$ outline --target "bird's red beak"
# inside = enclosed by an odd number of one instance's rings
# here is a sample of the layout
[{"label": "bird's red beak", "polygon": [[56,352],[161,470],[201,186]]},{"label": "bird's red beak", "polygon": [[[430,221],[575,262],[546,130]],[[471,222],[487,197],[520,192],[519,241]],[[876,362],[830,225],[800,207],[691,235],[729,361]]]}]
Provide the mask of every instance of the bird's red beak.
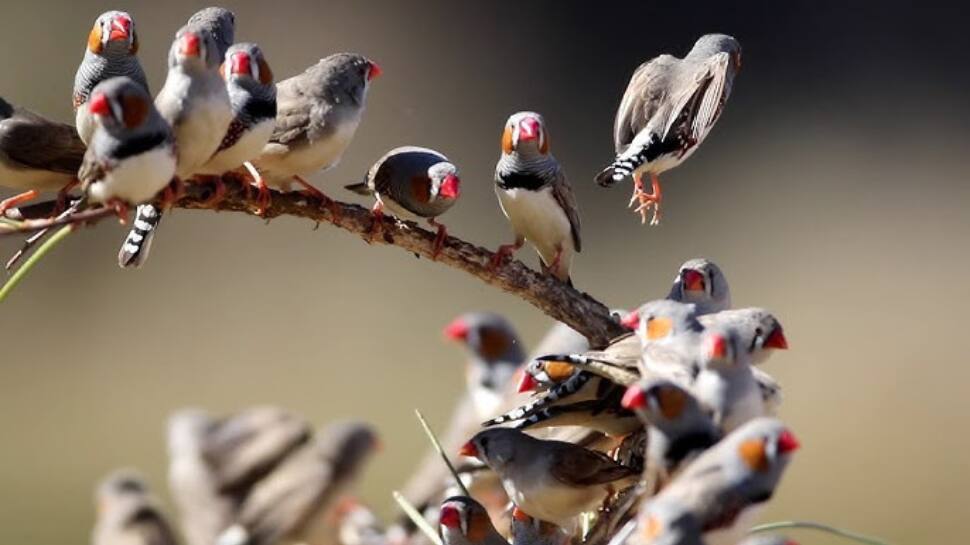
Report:
[{"label": "bird's red beak", "polygon": [[778,438],[777,444],[778,452],[783,454],[793,452],[799,448],[800,448],[800,443],[794,435],[788,430],[784,430]]},{"label": "bird's red beak", "polygon": [[763,345],[764,348],[771,348],[784,350],[788,348],[788,344],[781,327],[776,327],[770,334],[765,341]]},{"label": "bird's red beak", "polygon": [[129,40],[131,25],[131,20],[123,16],[116,16],[111,21],[110,30],[108,40],[111,41],[125,40],[125,41]]},{"label": "bird's red beak", "polygon": [[370,67],[367,77],[368,81],[372,80],[376,78],[382,74],[382,70],[379,65],[378,65],[372,61],[369,63]]},{"label": "bird's red beak", "polygon": [[461,447],[458,453],[463,456],[472,457],[478,457],[478,449],[472,441],[468,441]]},{"label": "bird's red beak", "polygon": [[520,380],[518,384],[517,391],[518,393],[522,393],[534,391],[538,385],[538,383],[532,375],[524,371],[522,371]]},{"label": "bird's red beak", "polygon": [[443,181],[439,190],[439,195],[446,198],[453,199],[458,198],[460,191],[460,180],[455,174],[448,174]]},{"label": "bird's red beak", "polygon": [[449,528],[456,528],[460,526],[460,515],[457,509],[451,505],[444,505],[441,509],[439,515],[439,522],[440,524]]},{"label": "bird's red beak", "polygon": [[91,114],[105,116],[110,114],[110,106],[106,95],[102,93],[98,93],[92,97],[89,103],[89,111]]},{"label": "bird's red beak", "polygon": [[184,56],[197,57],[200,55],[200,40],[198,35],[189,31],[183,35],[181,39],[180,54]]},{"label": "bird's red beak", "polygon": [[466,340],[469,330],[468,325],[461,318],[457,318],[445,327],[443,333],[449,339],[458,341],[462,341]]},{"label": "bird's red beak", "polygon": [[539,138],[540,130],[540,125],[538,120],[533,117],[526,117],[520,121],[519,126],[518,141],[521,142],[532,140],[536,140]]},{"label": "bird's red beak", "polygon": [[231,74],[238,75],[244,74],[247,75],[252,75],[251,66],[251,59],[248,53],[241,51],[233,54],[231,61]]},{"label": "bird's red beak", "polygon": [[632,330],[636,330],[638,326],[640,321],[640,317],[638,312],[635,311],[630,313],[620,320],[620,324],[626,328]]},{"label": "bird's red beak", "polygon": [[727,353],[727,340],[721,335],[714,335],[711,341],[711,345],[709,355],[712,359],[723,359]]},{"label": "bird's red beak", "polygon": [[630,385],[624,394],[621,401],[621,405],[626,409],[633,410],[640,408],[646,405],[646,395],[643,389],[636,385]]},{"label": "bird's red beak", "polygon": [[693,269],[688,269],[682,272],[684,286],[687,291],[705,291],[705,282],[703,274]]},{"label": "bird's red beak", "polygon": [[523,522],[528,522],[531,517],[517,506],[513,506],[512,516],[516,520]]}]

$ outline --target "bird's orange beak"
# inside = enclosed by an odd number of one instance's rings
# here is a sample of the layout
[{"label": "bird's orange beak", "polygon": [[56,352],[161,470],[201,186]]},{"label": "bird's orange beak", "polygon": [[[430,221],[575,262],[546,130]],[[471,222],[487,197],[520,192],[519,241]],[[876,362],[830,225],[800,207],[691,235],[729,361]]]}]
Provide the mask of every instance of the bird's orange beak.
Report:
[{"label": "bird's orange beak", "polygon": [[110,30],[108,40],[110,41],[129,40],[131,29],[131,20],[126,17],[118,16],[111,20]]},{"label": "bird's orange beak", "polygon": [[454,506],[447,504],[441,507],[439,515],[439,522],[440,524],[449,528],[458,528],[460,525],[460,515],[458,511]]},{"label": "bird's orange beak", "polygon": [[374,79],[381,75],[383,72],[379,65],[378,65],[372,61],[369,63],[370,67],[367,77],[368,82],[369,81]]},{"label": "bird's orange beak", "polygon": [[518,393],[522,393],[534,391],[538,385],[538,383],[533,376],[526,372],[522,370],[520,379],[518,384],[517,391]]},{"label": "bird's orange beak", "polygon": [[621,405],[626,409],[633,410],[646,406],[646,395],[643,389],[636,385],[630,385],[624,394],[621,401]]},{"label": "bird's orange beak", "polygon": [[251,59],[249,54],[243,51],[240,51],[233,54],[231,61],[231,74],[236,75],[252,75],[251,64]]},{"label": "bird's orange beak", "polygon": [[472,441],[468,441],[461,447],[458,453],[463,456],[472,457],[478,457],[479,453],[477,448]]},{"label": "bird's orange beak", "polygon": [[457,318],[446,326],[443,331],[444,335],[449,339],[457,341],[466,341],[469,330],[468,325],[461,318]]},{"label": "bird's orange beak", "polygon": [[106,95],[102,93],[98,93],[92,97],[89,103],[89,111],[91,114],[105,116],[110,114],[110,106]]},{"label": "bird's orange beak", "polygon": [[518,506],[513,506],[512,517],[516,520],[523,522],[527,522],[530,520],[530,516],[519,508]]},{"label": "bird's orange beak", "polygon": [[632,330],[636,330],[638,326],[640,321],[640,317],[638,312],[635,311],[630,313],[620,320],[620,324],[626,328]]},{"label": "bird's orange beak", "polygon": [[800,443],[791,431],[785,429],[779,437],[777,444],[778,452],[784,454],[796,451],[800,447]]},{"label": "bird's orange beak", "polygon": [[723,359],[727,353],[727,340],[721,335],[714,335],[711,341],[711,345],[709,355],[712,359]]},{"label": "bird's orange beak", "polygon": [[764,348],[771,348],[784,350],[788,348],[788,344],[781,327],[776,327],[768,336],[763,345]]},{"label": "bird's orange beak", "polygon": [[460,191],[460,180],[455,174],[448,174],[443,181],[439,190],[439,195],[446,198],[453,199],[458,198]]},{"label": "bird's orange beak", "polygon": [[541,129],[539,121],[533,117],[526,117],[520,121],[519,126],[518,141],[523,142],[531,140],[536,140],[539,138]]},{"label": "bird's orange beak", "polygon": [[200,40],[198,35],[194,33],[188,32],[183,35],[181,39],[180,50],[181,55],[189,57],[198,57],[200,54]]},{"label": "bird's orange beak", "polygon": [[693,269],[688,269],[682,272],[684,286],[686,291],[705,291],[705,282],[703,274]]}]

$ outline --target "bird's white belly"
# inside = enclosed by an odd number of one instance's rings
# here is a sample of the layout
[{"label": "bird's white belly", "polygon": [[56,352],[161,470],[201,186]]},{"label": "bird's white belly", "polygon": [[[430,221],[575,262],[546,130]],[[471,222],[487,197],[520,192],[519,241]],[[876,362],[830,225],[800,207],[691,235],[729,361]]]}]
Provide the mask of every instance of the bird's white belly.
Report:
[{"label": "bird's white belly", "polygon": [[275,121],[271,119],[261,122],[241,136],[234,145],[217,153],[198,171],[202,174],[218,175],[238,168],[245,162],[257,157],[270,138],[275,126]]},{"label": "bird's white belly", "polygon": [[17,190],[28,190],[35,189],[43,191],[53,191],[60,190],[72,180],[74,176],[43,170],[9,168],[0,161],[0,185]]},{"label": "bird's white belly", "polygon": [[308,176],[322,170],[328,169],[336,165],[353,138],[358,124],[346,122],[327,138],[316,141],[307,146],[295,149],[290,149],[275,143],[268,144],[260,157],[255,163],[268,184],[286,189],[293,176]]},{"label": "bird's white belly", "polygon": [[185,118],[174,131],[177,143],[178,159],[177,173],[182,179],[198,172],[201,167],[212,158],[222,141],[232,117],[231,110],[227,97],[221,97],[226,100],[213,99],[201,104],[197,104],[192,110],[186,114]]},{"label": "bird's white belly", "polygon": [[503,212],[509,220],[516,235],[525,238],[536,248],[544,263],[551,263],[558,249],[562,248],[561,264],[568,270],[571,257],[574,251],[569,220],[552,193],[552,188],[547,187],[537,191],[521,189],[512,189],[504,190],[497,188],[500,204]]},{"label": "bird's white belly", "polygon": [[176,160],[171,148],[167,146],[152,150],[127,158],[101,179],[92,183],[88,189],[88,194],[93,202],[104,202],[116,197],[132,204],[139,204],[150,200],[171,181],[175,173]]},{"label": "bird's white belly", "polygon": [[95,121],[88,108],[88,104],[83,104],[76,110],[76,122],[75,124],[77,132],[82,141],[87,145],[96,127]]},{"label": "bird's white belly", "polygon": [[[556,523],[561,526],[568,527],[575,517],[581,513],[595,509],[605,497],[606,489],[602,487],[598,490],[594,487],[575,488],[557,484],[551,484],[544,478],[542,482],[528,477],[520,479],[503,479],[503,484],[511,501],[536,518]],[[519,487],[514,485],[524,485]]]}]

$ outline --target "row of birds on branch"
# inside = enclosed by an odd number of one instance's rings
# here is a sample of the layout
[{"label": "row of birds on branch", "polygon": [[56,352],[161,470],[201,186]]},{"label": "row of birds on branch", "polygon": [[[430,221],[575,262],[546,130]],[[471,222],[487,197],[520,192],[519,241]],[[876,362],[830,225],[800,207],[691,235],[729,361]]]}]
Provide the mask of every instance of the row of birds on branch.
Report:
[{"label": "row of birds on branch", "polygon": [[[445,327],[443,335],[464,345],[469,353],[465,390],[442,437],[443,449],[463,457],[457,467],[461,488],[435,452],[429,452],[401,492],[437,528],[445,545],[509,545],[564,545],[568,542],[620,545],[699,545],[792,543],[781,538],[745,537],[758,511],[771,498],[799,441],[774,415],[781,401],[779,384],[755,366],[788,345],[781,324],[770,312],[760,308],[732,309],[729,285],[720,268],[706,259],[692,259],[680,267],[667,297],[618,314],[631,331],[600,350],[590,350],[586,338],[562,324],[556,324],[528,357],[512,325],[499,314],[476,312],[460,316]],[[430,542],[406,517],[387,530],[359,503],[341,500],[378,442],[364,424],[342,424],[314,436],[305,421],[279,409],[257,408],[217,420],[197,411],[182,411],[169,420],[170,484],[188,545],[274,545],[281,542],[315,545],[422,545]],[[156,515],[147,527],[144,516],[102,513],[93,545],[119,545],[118,534],[135,539],[124,544],[169,544],[137,536],[158,534]],[[113,485],[101,488],[110,495],[136,487],[136,502],[102,501],[101,505],[140,505],[150,501],[143,487]]]},{"label": "row of birds on branch", "polygon": [[[123,213],[129,203],[139,205],[136,219],[118,257],[122,267],[142,264],[164,209],[177,198],[180,180],[215,184],[212,205],[222,197],[221,175],[231,171],[258,187],[258,211],[270,205],[269,186],[288,192],[295,184],[325,204],[333,202],[303,178],[335,165],[351,142],[361,120],[370,82],[382,72],[375,63],[360,55],[344,53],[328,56],[302,73],[275,84],[263,51],[255,43],[235,43],[235,17],[228,9],[206,8],[193,15],[176,34],[169,56],[165,83],[152,102],[147,79],[138,59],[138,39],[133,18],[126,12],[110,11],[97,17],[76,76],[73,97],[77,127],[51,121],[0,99],[0,184],[27,191],[0,204],[0,211],[35,196],[37,190],[60,190],[60,200],[79,181],[89,201],[114,204]],[[616,114],[614,137],[617,156],[612,164],[595,177],[605,187],[632,176],[635,188],[632,200],[644,221],[652,209],[652,225],[660,221],[661,189],[656,175],[683,162],[702,142],[720,115],[741,64],[741,47],[731,36],[712,34],[702,36],[683,59],[661,54],[635,70]],[[497,267],[528,240],[537,250],[544,268],[566,282],[573,254],[581,250],[580,221],[576,199],[560,164],[551,153],[548,130],[540,113],[519,111],[508,119],[501,140],[501,155],[495,173],[496,193],[515,234],[514,243],[501,246],[492,265]],[[377,160],[362,182],[347,189],[376,197],[375,220],[381,220],[384,206],[398,216],[426,218],[438,231],[435,253],[440,251],[447,230],[434,219],[452,206],[461,192],[457,169],[441,152],[407,145],[393,150]],[[643,190],[642,176],[651,176],[652,194]]]}]

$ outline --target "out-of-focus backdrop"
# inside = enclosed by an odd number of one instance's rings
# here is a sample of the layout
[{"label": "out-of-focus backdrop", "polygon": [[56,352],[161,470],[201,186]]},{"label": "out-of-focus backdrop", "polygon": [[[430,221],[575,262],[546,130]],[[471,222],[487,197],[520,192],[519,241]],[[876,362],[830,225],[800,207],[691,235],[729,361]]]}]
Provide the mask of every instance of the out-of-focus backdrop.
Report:
[{"label": "out-of-focus backdrop", "polygon": [[[585,250],[574,264],[574,283],[614,307],[625,307],[664,295],[679,263],[698,254],[717,260],[729,277],[736,304],[768,306],[782,318],[791,347],[766,366],[786,387],[782,414],[804,443],[764,519],[814,519],[884,536],[900,543],[955,542],[965,535],[970,488],[966,427],[970,370],[965,349],[970,189],[970,116],[965,15],[923,2],[916,9],[881,3],[697,2],[662,7],[646,2],[372,2],[225,2],[237,14],[237,39],[261,43],[278,78],[288,77],[333,51],[358,51],[379,62],[385,74],[374,82],[359,134],[339,167],[314,179],[333,195],[353,199],[339,187],[358,178],[387,149],[408,143],[441,149],[463,169],[463,200],[442,218],[454,234],[491,247],[509,241],[509,230],[493,195],[492,176],[504,120],[516,110],[535,109],[546,116],[555,153],[571,179],[581,207]],[[389,490],[400,484],[428,445],[410,411],[418,406],[441,426],[462,385],[463,353],[442,341],[441,326],[466,309],[491,309],[508,315],[531,346],[551,322],[534,308],[458,272],[387,247],[372,247],[338,229],[286,219],[265,223],[242,215],[178,211],[164,222],[148,265],[141,271],[121,271],[114,258],[125,231],[112,221],[81,231],[56,250],[0,310],[0,543],[82,543],[93,519],[92,486],[106,471],[120,465],[137,465],[164,491],[166,415],[175,408],[198,404],[218,413],[265,401],[285,405],[320,423],[351,415],[373,421],[386,447],[366,473],[364,499],[390,513]],[[724,114],[705,144],[687,163],[664,176],[665,216],[660,228],[645,228],[625,209],[630,187],[601,190],[590,179],[612,156],[611,126],[616,105],[635,66],[660,52],[685,53],[699,35],[714,31],[734,34],[744,47],[744,65]],[[174,32],[201,3],[179,0],[117,4],[62,0],[55,2],[5,2],[0,23],[0,93],[9,100],[68,122],[73,75],[94,17],[108,8],[128,9],[136,19],[143,61],[155,91],[164,80],[166,51]],[[9,255],[20,244],[5,238],[0,254]],[[805,535],[803,542],[825,544],[829,538]]]}]

